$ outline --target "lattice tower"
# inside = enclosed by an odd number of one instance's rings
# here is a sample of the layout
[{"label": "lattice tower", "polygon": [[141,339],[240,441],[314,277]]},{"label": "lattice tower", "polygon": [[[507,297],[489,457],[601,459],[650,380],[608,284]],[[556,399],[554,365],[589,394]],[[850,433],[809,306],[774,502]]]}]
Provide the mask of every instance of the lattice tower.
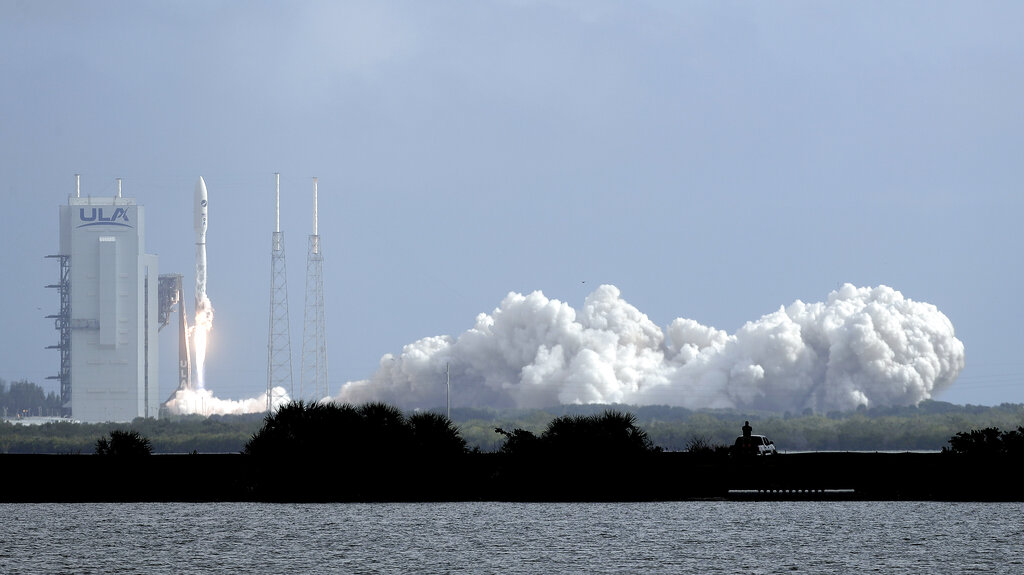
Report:
[{"label": "lattice tower", "polygon": [[317,178],[313,178],[313,232],[309,237],[307,260],[303,342],[300,384],[300,397],[305,397],[307,393],[311,393],[315,401],[329,396],[326,334],[324,304],[323,269],[323,256],[321,243],[318,233]]},{"label": "lattice tower", "polygon": [[275,215],[276,213],[275,229],[272,236],[270,304],[268,346],[267,390],[267,412],[271,411],[276,401],[281,399],[275,395],[275,388],[284,388],[290,395],[294,395],[288,304],[286,264],[283,233],[280,229],[280,175],[275,173],[276,190]]},{"label": "lattice tower", "polygon": [[51,255],[46,257],[59,259],[60,269],[59,276],[60,280],[58,284],[52,284],[45,287],[58,289],[60,300],[60,310],[58,314],[48,315],[47,318],[55,320],[55,327],[60,333],[59,344],[47,346],[47,349],[60,349],[60,367],[58,375],[46,377],[49,379],[55,379],[60,381],[61,409],[61,416],[70,416],[71,394],[71,308],[70,285],[70,255]]}]

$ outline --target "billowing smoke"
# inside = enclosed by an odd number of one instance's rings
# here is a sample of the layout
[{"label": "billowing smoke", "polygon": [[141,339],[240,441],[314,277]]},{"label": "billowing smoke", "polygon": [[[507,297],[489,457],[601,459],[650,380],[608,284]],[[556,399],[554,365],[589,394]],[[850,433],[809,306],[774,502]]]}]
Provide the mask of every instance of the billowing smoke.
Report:
[{"label": "billowing smoke", "polygon": [[[250,399],[236,400],[228,400],[216,398],[210,390],[202,389],[178,389],[172,397],[164,404],[172,414],[182,414],[220,415],[254,413],[265,411],[267,406],[267,397],[266,393]],[[284,387],[275,387],[272,392],[272,411],[287,403],[291,400]]]},{"label": "billowing smoke", "polygon": [[385,355],[370,379],[345,383],[336,400],[346,402],[384,401],[405,408],[443,406],[445,399],[445,365],[451,365],[452,405],[535,408],[584,403],[658,404],[698,408],[728,408],[799,412],[807,408],[820,412],[868,407],[913,405],[950,386],[964,366],[964,346],[955,336],[951,321],[932,304],[912,301],[890,287],[861,288],[848,284],[829,294],[826,302],[796,302],[748,323],[732,334],[681,317],[662,329],[620,297],[618,288],[605,284],[589,295],[580,311],[536,292],[525,295],[511,292],[491,314],[479,314],[475,326],[457,337],[430,336],[405,346],[399,355]]}]

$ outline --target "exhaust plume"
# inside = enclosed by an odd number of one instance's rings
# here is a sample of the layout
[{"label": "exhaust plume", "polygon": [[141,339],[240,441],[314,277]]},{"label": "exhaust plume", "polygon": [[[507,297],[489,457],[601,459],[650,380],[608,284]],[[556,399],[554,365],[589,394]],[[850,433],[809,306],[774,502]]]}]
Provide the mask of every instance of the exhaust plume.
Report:
[{"label": "exhaust plume", "polygon": [[204,180],[201,176],[196,184],[194,196],[194,229],[196,236],[196,273],[195,296],[195,320],[192,327],[193,343],[193,348],[195,355],[195,387],[201,391],[205,386],[204,370],[208,336],[212,327],[213,315],[212,305],[207,295],[207,266],[206,237],[208,226],[208,191]]},{"label": "exhaust plume", "polygon": [[195,388],[201,390],[205,388],[205,359],[209,333],[212,327],[213,315],[212,305],[207,295],[203,294],[201,301],[197,296],[195,320],[190,329],[192,333],[193,348],[195,353]]},{"label": "exhaust plume", "polygon": [[[251,399],[235,400],[218,399],[210,390],[202,389],[178,389],[172,397],[164,404],[170,413],[179,415],[192,414],[199,414],[204,416],[255,413],[266,411],[267,402],[266,393]],[[275,410],[291,401],[284,387],[274,387],[272,394],[273,401],[271,409]]]},{"label": "exhaust plume", "polygon": [[431,336],[406,345],[400,354],[382,356],[379,369],[369,379],[345,383],[335,400],[341,402],[384,401],[406,409],[444,405],[444,365],[451,365],[452,403],[459,406],[542,408],[561,404],[616,403],[635,405],[661,404],[691,408],[723,408],[822,412],[870,407],[914,405],[951,385],[964,366],[964,345],[955,337],[952,322],[932,304],[912,301],[888,286],[860,288],[847,284],[829,294],[826,302],[806,303],[799,300],[748,323],[732,334],[679,317],[663,330],[622,298],[616,286],[603,285],[588,296],[579,311],[538,291],[525,295],[511,292],[491,314],[479,314],[476,325],[459,336]]},{"label": "exhaust plume", "polygon": [[[266,393],[252,399],[228,400],[216,398],[211,390],[206,389],[205,374],[205,362],[210,331],[212,327],[214,311],[207,293],[207,267],[206,236],[208,229],[208,191],[204,180],[201,176],[196,184],[194,198],[194,228],[196,239],[195,321],[189,329],[194,355],[194,381],[183,380],[173,395],[163,405],[171,414],[191,414],[214,415],[253,413],[265,411],[268,405]],[[283,387],[275,387],[272,391],[271,409],[275,410],[291,400]]]}]

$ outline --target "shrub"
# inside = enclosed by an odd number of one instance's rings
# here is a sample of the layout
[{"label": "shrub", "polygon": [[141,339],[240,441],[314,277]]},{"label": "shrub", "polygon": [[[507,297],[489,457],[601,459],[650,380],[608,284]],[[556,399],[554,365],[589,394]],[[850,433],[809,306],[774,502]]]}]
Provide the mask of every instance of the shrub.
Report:
[{"label": "shrub", "polygon": [[137,456],[150,455],[152,450],[151,442],[137,431],[119,430],[114,430],[109,433],[109,438],[103,437],[97,440],[94,454],[99,455],[124,456]]},{"label": "shrub", "polygon": [[1012,455],[1019,456],[1024,455],[1024,426],[1019,426],[1016,430],[1001,432],[997,427],[990,427],[979,430],[972,430],[968,432],[959,432],[949,439],[950,448],[943,448],[944,453],[979,455]]},{"label": "shrub", "polygon": [[523,453],[541,451],[553,455],[582,456],[618,456],[648,453],[661,450],[653,445],[647,433],[637,426],[635,415],[608,410],[599,415],[574,415],[558,417],[552,420],[540,437],[521,429],[507,432],[499,428],[494,431],[506,435],[506,441],[500,450],[505,453]]}]

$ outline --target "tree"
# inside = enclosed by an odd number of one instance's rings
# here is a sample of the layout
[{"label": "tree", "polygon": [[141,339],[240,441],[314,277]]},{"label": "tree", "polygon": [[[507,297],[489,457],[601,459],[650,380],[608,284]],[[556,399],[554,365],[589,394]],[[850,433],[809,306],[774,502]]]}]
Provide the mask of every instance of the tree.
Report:
[{"label": "tree", "polygon": [[656,451],[646,431],[638,427],[633,414],[608,410],[599,415],[583,416],[562,416],[551,421],[543,434],[542,439],[552,451],[562,453],[617,455],[638,454]]},{"label": "tree", "polygon": [[705,435],[692,435],[686,442],[685,451],[693,455],[708,456],[718,453],[728,453],[730,447],[719,444],[713,444],[711,440]]},{"label": "tree", "polygon": [[536,453],[540,449],[541,443],[539,438],[534,434],[528,431],[518,428],[508,431],[501,428],[494,428],[495,432],[502,435],[506,438],[499,451],[505,454],[524,455]]},{"label": "tree", "polygon": [[407,454],[413,448],[413,431],[401,410],[393,406],[380,402],[373,402],[358,406],[356,410],[361,419],[359,423],[360,431],[360,447],[369,455],[385,456],[384,455],[399,456]]},{"label": "tree", "polygon": [[944,452],[960,454],[991,456],[996,455],[1024,455],[1024,426],[1019,426],[1016,430],[1002,432],[996,427],[990,427],[978,430],[972,430],[968,432],[959,432],[949,439],[950,449],[943,448]]},{"label": "tree", "polygon": [[1002,438],[1004,452],[1009,455],[1020,456],[1024,456],[1024,426],[1018,426],[1016,430],[1004,432]]},{"label": "tree", "polygon": [[638,426],[634,415],[608,410],[599,415],[568,415],[553,419],[539,438],[527,431],[517,429],[507,432],[498,427],[495,431],[506,436],[506,443],[501,447],[501,452],[519,454],[540,451],[550,455],[579,457],[588,456],[614,456],[637,455],[661,450],[653,445],[647,433]]},{"label": "tree", "polygon": [[144,437],[137,431],[119,430],[114,430],[109,433],[109,438],[102,437],[96,441],[95,452],[96,455],[127,456],[133,457],[138,456],[150,455],[152,450],[150,440]]},{"label": "tree", "polygon": [[7,383],[0,379],[0,415],[6,414],[7,416],[59,414],[61,405],[59,397],[53,392],[46,394],[43,388],[34,383],[24,380]]},{"label": "tree", "polygon": [[319,402],[306,403],[300,400],[293,401],[266,415],[263,426],[250,438],[243,448],[243,453],[251,455],[294,456],[321,456],[345,450],[346,445],[352,443],[352,437],[360,433],[361,416],[351,405]]},{"label": "tree", "polygon": [[465,453],[466,443],[448,417],[431,413],[417,414],[407,419],[398,408],[382,403],[368,403],[357,407],[345,404],[294,401],[265,416],[263,427],[246,443],[243,452],[250,455],[295,456],[338,456],[395,460],[409,455]]},{"label": "tree", "polygon": [[432,412],[413,414],[407,419],[412,430],[413,442],[417,453],[426,455],[451,456],[464,454],[467,450],[466,443],[458,429],[447,416]]}]

